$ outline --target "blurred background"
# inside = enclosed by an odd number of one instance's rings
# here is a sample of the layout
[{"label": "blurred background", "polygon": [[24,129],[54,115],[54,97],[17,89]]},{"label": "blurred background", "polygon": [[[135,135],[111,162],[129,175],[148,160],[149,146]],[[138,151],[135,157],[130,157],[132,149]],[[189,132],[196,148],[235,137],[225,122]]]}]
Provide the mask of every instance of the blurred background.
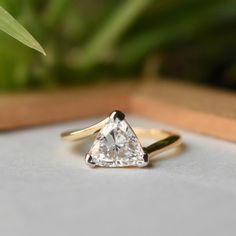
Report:
[{"label": "blurred background", "polygon": [[163,1],[147,0],[49,0],[0,0],[0,4],[27,28],[43,46],[47,53],[46,57],[22,45],[3,33],[0,33],[0,90],[4,91],[33,89],[72,86],[103,81],[122,80],[131,79],[135,80],[146,79],[168,78],[183,80],[231,89],[236,89],[236,1],[230,0],[167,0]]}]

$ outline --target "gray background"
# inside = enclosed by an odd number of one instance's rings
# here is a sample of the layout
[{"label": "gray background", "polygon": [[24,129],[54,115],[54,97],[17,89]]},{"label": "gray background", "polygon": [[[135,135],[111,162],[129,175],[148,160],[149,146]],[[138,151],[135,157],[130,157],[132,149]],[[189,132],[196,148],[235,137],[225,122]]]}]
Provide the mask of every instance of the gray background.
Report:
[{"label": "gray background", "polygon": [[65,130],[85,127],[100,119],[93,119],[56,125],[34,128],[0,135],[0,236],[16,235],[20,236],[63,235],[175,235],[236,235],[236,145],[231,143],[180,130],[176,128],[130,115],[128,118],[132,126],[155,127],[167,128],[181,133],[187,148],[177,153],[167,152],[152,162],[152,167],[143,169],[90,169],[85,165],[82,153],[85,152],[86,147],[61,141],[59,137],[60,132]]}]

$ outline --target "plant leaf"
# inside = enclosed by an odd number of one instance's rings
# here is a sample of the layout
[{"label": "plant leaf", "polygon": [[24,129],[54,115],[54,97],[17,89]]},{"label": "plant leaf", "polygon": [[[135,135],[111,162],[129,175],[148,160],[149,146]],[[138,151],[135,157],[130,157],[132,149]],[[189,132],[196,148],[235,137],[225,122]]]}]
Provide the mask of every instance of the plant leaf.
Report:
[{"label": "plant leaf", "polygon": [[5,10],[0,6],[0,30],[1,30],[14,38],[27,46],[36,50],[40,52],[44,55],[47,55],[42,47],[28,31],[20,24]]}]

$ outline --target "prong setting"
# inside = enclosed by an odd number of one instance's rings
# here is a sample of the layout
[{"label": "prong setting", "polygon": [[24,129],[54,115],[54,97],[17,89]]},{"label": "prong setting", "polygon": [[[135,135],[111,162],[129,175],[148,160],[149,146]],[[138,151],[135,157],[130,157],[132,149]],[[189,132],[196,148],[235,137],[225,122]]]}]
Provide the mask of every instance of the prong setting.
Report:
[{"label": "prong setting", "polygon": [[90,154],[86,154],[86,161],[87,165],[93,168],[96,167],[96,164],[93,162],[92,157]]},{"label": "prong setting", "polygon": [[122,112],[118,110],[116,110],[112,112],[109,117],[115,121],[116,119],[120,119],[118,120],[123,121],[125,118],[125,114]]},{"label": "prong setting", "polygon": [[147,153],[145,152],[143,156],[143,161],[142,162],[138,162],[137,165],[139,167],[144,167],[148,165],[149,163],[149,157]]}]

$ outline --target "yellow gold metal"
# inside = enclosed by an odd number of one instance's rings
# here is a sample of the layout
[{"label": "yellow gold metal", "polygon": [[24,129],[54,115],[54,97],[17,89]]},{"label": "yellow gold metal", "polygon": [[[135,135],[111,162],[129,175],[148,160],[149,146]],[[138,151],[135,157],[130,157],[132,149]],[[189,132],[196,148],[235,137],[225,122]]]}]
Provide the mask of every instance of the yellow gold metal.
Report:
[{"label": "yellow gold metal", "polygon": [[[158,140],[154,143],[146,147],[143,147],[144,151],[151,157],[155,154],[157,154],[172,148],[176,147],[181,144],[181,137],[178,135],[167,131],[156,129],[155,129],[133,128],[133,129],[135,133],[138,137],[142,137],[155,139]],[[61,136],[64,140],[73,141],[77,141],[86,138],[95,134],[99,132],[104,125],[105,125],[109,118],[109,117],[101,121],[96,124],[84,129],[71,131],[62,133]]]},{"label": "yellow gold metal", "polygon": [[62,133],[61,136],[64,140],[73,141],[77,141],[88,137],[95,134],[100,131],[109,118],[107,118],[103,120],[94,125],[90,126],[90,127],[79,130],[70,131]]}]

